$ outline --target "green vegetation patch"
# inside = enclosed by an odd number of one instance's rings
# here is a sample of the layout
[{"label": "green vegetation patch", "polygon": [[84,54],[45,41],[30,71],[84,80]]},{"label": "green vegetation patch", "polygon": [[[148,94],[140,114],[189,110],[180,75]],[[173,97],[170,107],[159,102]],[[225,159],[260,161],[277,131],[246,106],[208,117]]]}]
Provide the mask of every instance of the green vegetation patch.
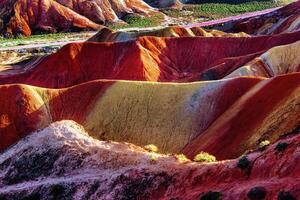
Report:
[{"label": "green vegetation patch", "polygon": [[[279,1],[272,0],[268,0],[246,1],[240,1],[233,3],[231,1],[227,1],[223,0],[218,3],[215,2],[211,3],[207,3],[207,1],[204,3],[195,5],[191,5],[185,6],[183,10],[190,11],[190,16],[197,18],[217,19],[241,14],[249,12],[253,12],[285,5],[291,2],[290,0],[277,0]],[[173,9],[163,11],[165,14],[171,17],[183,17],[182,11]]]},{"label": "green vegetation patch", "polygon": [[123,19],[126,23],[127,24],[116,24],[108,25],[108,27],[113,29],[130,28],[138,28],[153,27],[161,25],[161,24],[164,20],[165,16],[163,14],[159,13],[160,14],[155,14],[151,16],[147,17],[136,15],[132,15],[128,16]]},{"label": "green vegetation patch", "polygon": [[215,162],[217,161],[215,156],[212,155],[206,152],[201,152],[195,156],[194,159],[195,162]]}]

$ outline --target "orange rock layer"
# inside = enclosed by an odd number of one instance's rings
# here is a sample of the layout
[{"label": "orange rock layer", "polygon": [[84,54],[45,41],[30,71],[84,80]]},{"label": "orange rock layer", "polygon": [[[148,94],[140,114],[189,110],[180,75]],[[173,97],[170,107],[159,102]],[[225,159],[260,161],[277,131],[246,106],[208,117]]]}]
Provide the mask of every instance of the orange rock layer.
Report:
[{"label": "orange rock layer", "polygon": [[130,142],[138,145],[155,144],[164,152],[178,153],[182,152],[192,159],[199,151],[206,151],[213,154],[219,159],[235,158],[250,149],[255,148],[264,140],[275,141],[280,136],[294,130],[300,123],[300,72],[267,79],[246,77],[207,82],[196,82],[187,84],[179,83],[160,83],[117,81],[94,81],[64,89],[47,89],[24,85],[4,85],[0,87],[0,102],[1,112],[0,135],[1,139],[0,146],[2,150],[33,131],[43,128],[53,122],[66,119],[75,121],[83,125],[90,134],[101,139]]},{"label": "orange rock layer", "polygon": [[[164,38],[152,37],[142,37],[132,41],[117,43],[98,43],[92,42],[68,44],[54,54],[25,64],[10,66],[0,67],[0,84],[17,83],[21,83],[44,87],[58,88],[71,86],[91,80],[102,79],[127,80],[152,81],[165,82],[169,81],[176,82],[186,82],[204,80],[212,80],[221,79],[227,76],[235,76],[248,75],[255,76],[270,77],[289,72],[296,72],[300,69],[297,64],[298,60],[294,59],[299,52],[299,44],[295,42],[300,39],[300,32],[296,32],[276,35],[272,36],[250,37],[208,37],[210,38],[200,37]],[[286,62],[291,61],[289,65],[282,65],[275,60],[279,54]],[[278,45],[287,45],[279,48]]]}]

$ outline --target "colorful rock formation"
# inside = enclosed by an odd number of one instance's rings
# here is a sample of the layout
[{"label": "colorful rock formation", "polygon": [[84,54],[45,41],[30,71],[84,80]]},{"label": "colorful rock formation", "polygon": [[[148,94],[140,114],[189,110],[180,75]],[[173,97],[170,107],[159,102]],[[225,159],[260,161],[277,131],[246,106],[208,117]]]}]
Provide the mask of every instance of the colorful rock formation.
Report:
[{"label": "colorful rock formation", "polygon": [[86,30],[97,30],[100,26],[84,17],[71,10],[52,0],[1,0],[0,5],[0,13],[2,14],[0,17],[4,19],[4,24],[1,32],[15,35],[18,34],[22,34],[28,36],[32,34],[32,32],[39,31],[45,31],[50,32],[63,31]]},{"label": "colorful rock formation", "polygon": [[[286,48],[293,49],[287,55],[285,49],[281,52],[271,48],[281,45],[285,45],[296,42],[300,39],[300,32],[295,32],[271,36],[251,37],[192,37],[171,38],[143,37],[137,39],[137,40],[119,43],[98,43],[92,42],[68,44],[56,53],[46,57],[37,59],[25,64],[12,66],[0,67],[0,84],[17,83],[22,83],[36,86],[58,88],[71,86],[91,80],[102,79],[127,80],[153,81],[164,82],[170,81],[177,82],[186,82],[204,80],[215,80],[224,78],[232,73],[236,74],[245,73],[243,69],[249,69],[247,73],[254,75],[266,77],[270,77],[281,74],[286,72],[276,68],[281,68],[290,72],[296,72],[300,69],[294,66],[289,69],[280,65],[276,64],[270,59],[277,59],[275,55],[282,55],[282,59],[291,60],[298,55],[299,43],[296,43]],[[238,72],[239,68],[244,72]],[[259,59],[261,55],[264,59]],[[298,64],[296,59],[294,64]],[[271,67],[270,63],[274,63]]]},{"label": "colorful rock formation", "polygon": [[[178,26],[157,31],[144,33],[115,33],[105,28],[88,42],[68,44],[54,54],[14,65],[0,67],[0,199],[189,199],[268,199],[300,199],[299,187],[300,101],[300,31],[259,36],[239,36],[213,31],[206,32],[199,28],[185,29]],[[190,161],[201,151],[213,154],[219,162],[197,163]],[[156,145],[162,155],[140,147],[148,144]]]},{"label": "colorful rock formation", "polygon": [[300,134],[286,137],[262,150],[251,153],[241,158],[215,163],[198,164],[187,160],[183,160],[179,157],[148,152],[134,145],[122,143],[99,141],[92,138],[76,123],[68,121],[56,122],[50,126],[23,139],[0,156],[0,195],[1,199],[86,199],[183,199],[187,200],[202,199],[222,199],[226,200],[239,199],[300,199],[299,182],[300,168],[299,164],[300,157],[298,150],[300,143]]},{"label": "colorful rock formation", "polygon": [[188,84],[124,82],[106,81],[95,81],[60,90],[45,89],[24,85],[4,85],[0,87],[1,95],[0,105],[2,109],[1,134],[1,139],[0,145],[2,150],[31,132],[44,127],[53,122],[65,119],[73,120],[83,125],[88,132],[98,138],[119,141],[125,141],[140,145],[151,143],[155,144],[164,152],[178,153],[182,151],[191,158],[201,151],[206,151],[213,154],[219,159],[233,158],[238,156],[247,150],[256,147],[261,141],[266,140],[274,141],[281,135],[292,131],[298,126],[299,122],[300,81],[298,73],[269,79],[253,78],[238,78],[212,82],[197,82]]},{"label": "colorful rock formation", "polygon": [[120,21],[124,17],[129,14],[140,14],[146,16],[152,14],[156,11],[141,0],[121,0],[123,1],[115,0],[95,0],[97,1],[89,0],[56,0],[61,4],[88,18],[89,19],[94,22],[100,24],[110,23]]},{"label": "colorful rock formation", "polygon": [[76,1],[60,0],[55,1],[53,0],[0,0],[0,17],[1,21],[0,26],[0,33],[16,35],[20,34],[28,36],[35,32],[49,32],[87,30],[97,30],[102,26],[98,25],[109,22],[115,22],[120,21],[121,18],[127,14],[136,13],[144,15],[148,15],[155,11],[150,6],[139,0],[111,1],[102,1],[80,0]]}]

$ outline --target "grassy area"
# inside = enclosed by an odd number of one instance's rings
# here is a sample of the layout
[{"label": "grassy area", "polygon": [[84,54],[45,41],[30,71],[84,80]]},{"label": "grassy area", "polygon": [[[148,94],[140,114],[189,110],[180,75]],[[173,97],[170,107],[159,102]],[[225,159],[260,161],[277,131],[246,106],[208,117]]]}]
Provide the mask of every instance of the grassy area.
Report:
[{"label": "grassy area", "polygon": [[89,38],[91,35],[88,33],[54,33],[52,34],[47,34],[33,35],[29,37],[6,38],[0,38],[0,47],[5,47],[22,45],[26,45],[30,44],[47,42],[67,41],[77,40],[82,38],[83,39]]},{"label": "grassy area", "polygon": [[108,27],[116,30],[116,29],[125,28],[131,28],[135,27],[140,28],[149,27],[158,26],[162,23],[164,19],[164,15],[162,14],[157,14],[149,17],[135,16],[129,16],[124,19],[124,20],[127,24],[109,25],[108,26]]},{"label": "grassy area", "polygon": [[[248,12],[252,12],[280,6],[288,4],[288,3],[292,1],[285,0],[287,1],[281,0],[283,1],[263,0],[259,0],[255,1],[250,1],[242,3],[205,3],[197,5],[185,6],[184,10],[190,12],[189,16],[191,16],[195,18],[200,18],[200,17],[204,18],[213,19],[221,18],[235,15],[242,14]],[[176,10],[165,10],[164,13],[169,16],[172,17],[184,17],[182,11]]]}]

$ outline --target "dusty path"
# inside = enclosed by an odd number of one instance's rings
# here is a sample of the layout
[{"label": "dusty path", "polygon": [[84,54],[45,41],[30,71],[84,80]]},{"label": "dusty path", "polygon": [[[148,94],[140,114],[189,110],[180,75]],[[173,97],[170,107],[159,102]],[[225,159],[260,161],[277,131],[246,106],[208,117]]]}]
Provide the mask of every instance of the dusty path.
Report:
[{"label": "dusty path", "polygon": [[17,46],[5,47],[0,48],[0,51],[8,51],[6,50],[12,51],[21,50],[30,49],[46,47],[53,46],[63,46],[67,44],[73,42],[71,43],[76,42],[83,42],[86,40],[82,40],[82,39],[80,40],[74,40],[58,42],[48,42],[35,44],[21,45]]}]

